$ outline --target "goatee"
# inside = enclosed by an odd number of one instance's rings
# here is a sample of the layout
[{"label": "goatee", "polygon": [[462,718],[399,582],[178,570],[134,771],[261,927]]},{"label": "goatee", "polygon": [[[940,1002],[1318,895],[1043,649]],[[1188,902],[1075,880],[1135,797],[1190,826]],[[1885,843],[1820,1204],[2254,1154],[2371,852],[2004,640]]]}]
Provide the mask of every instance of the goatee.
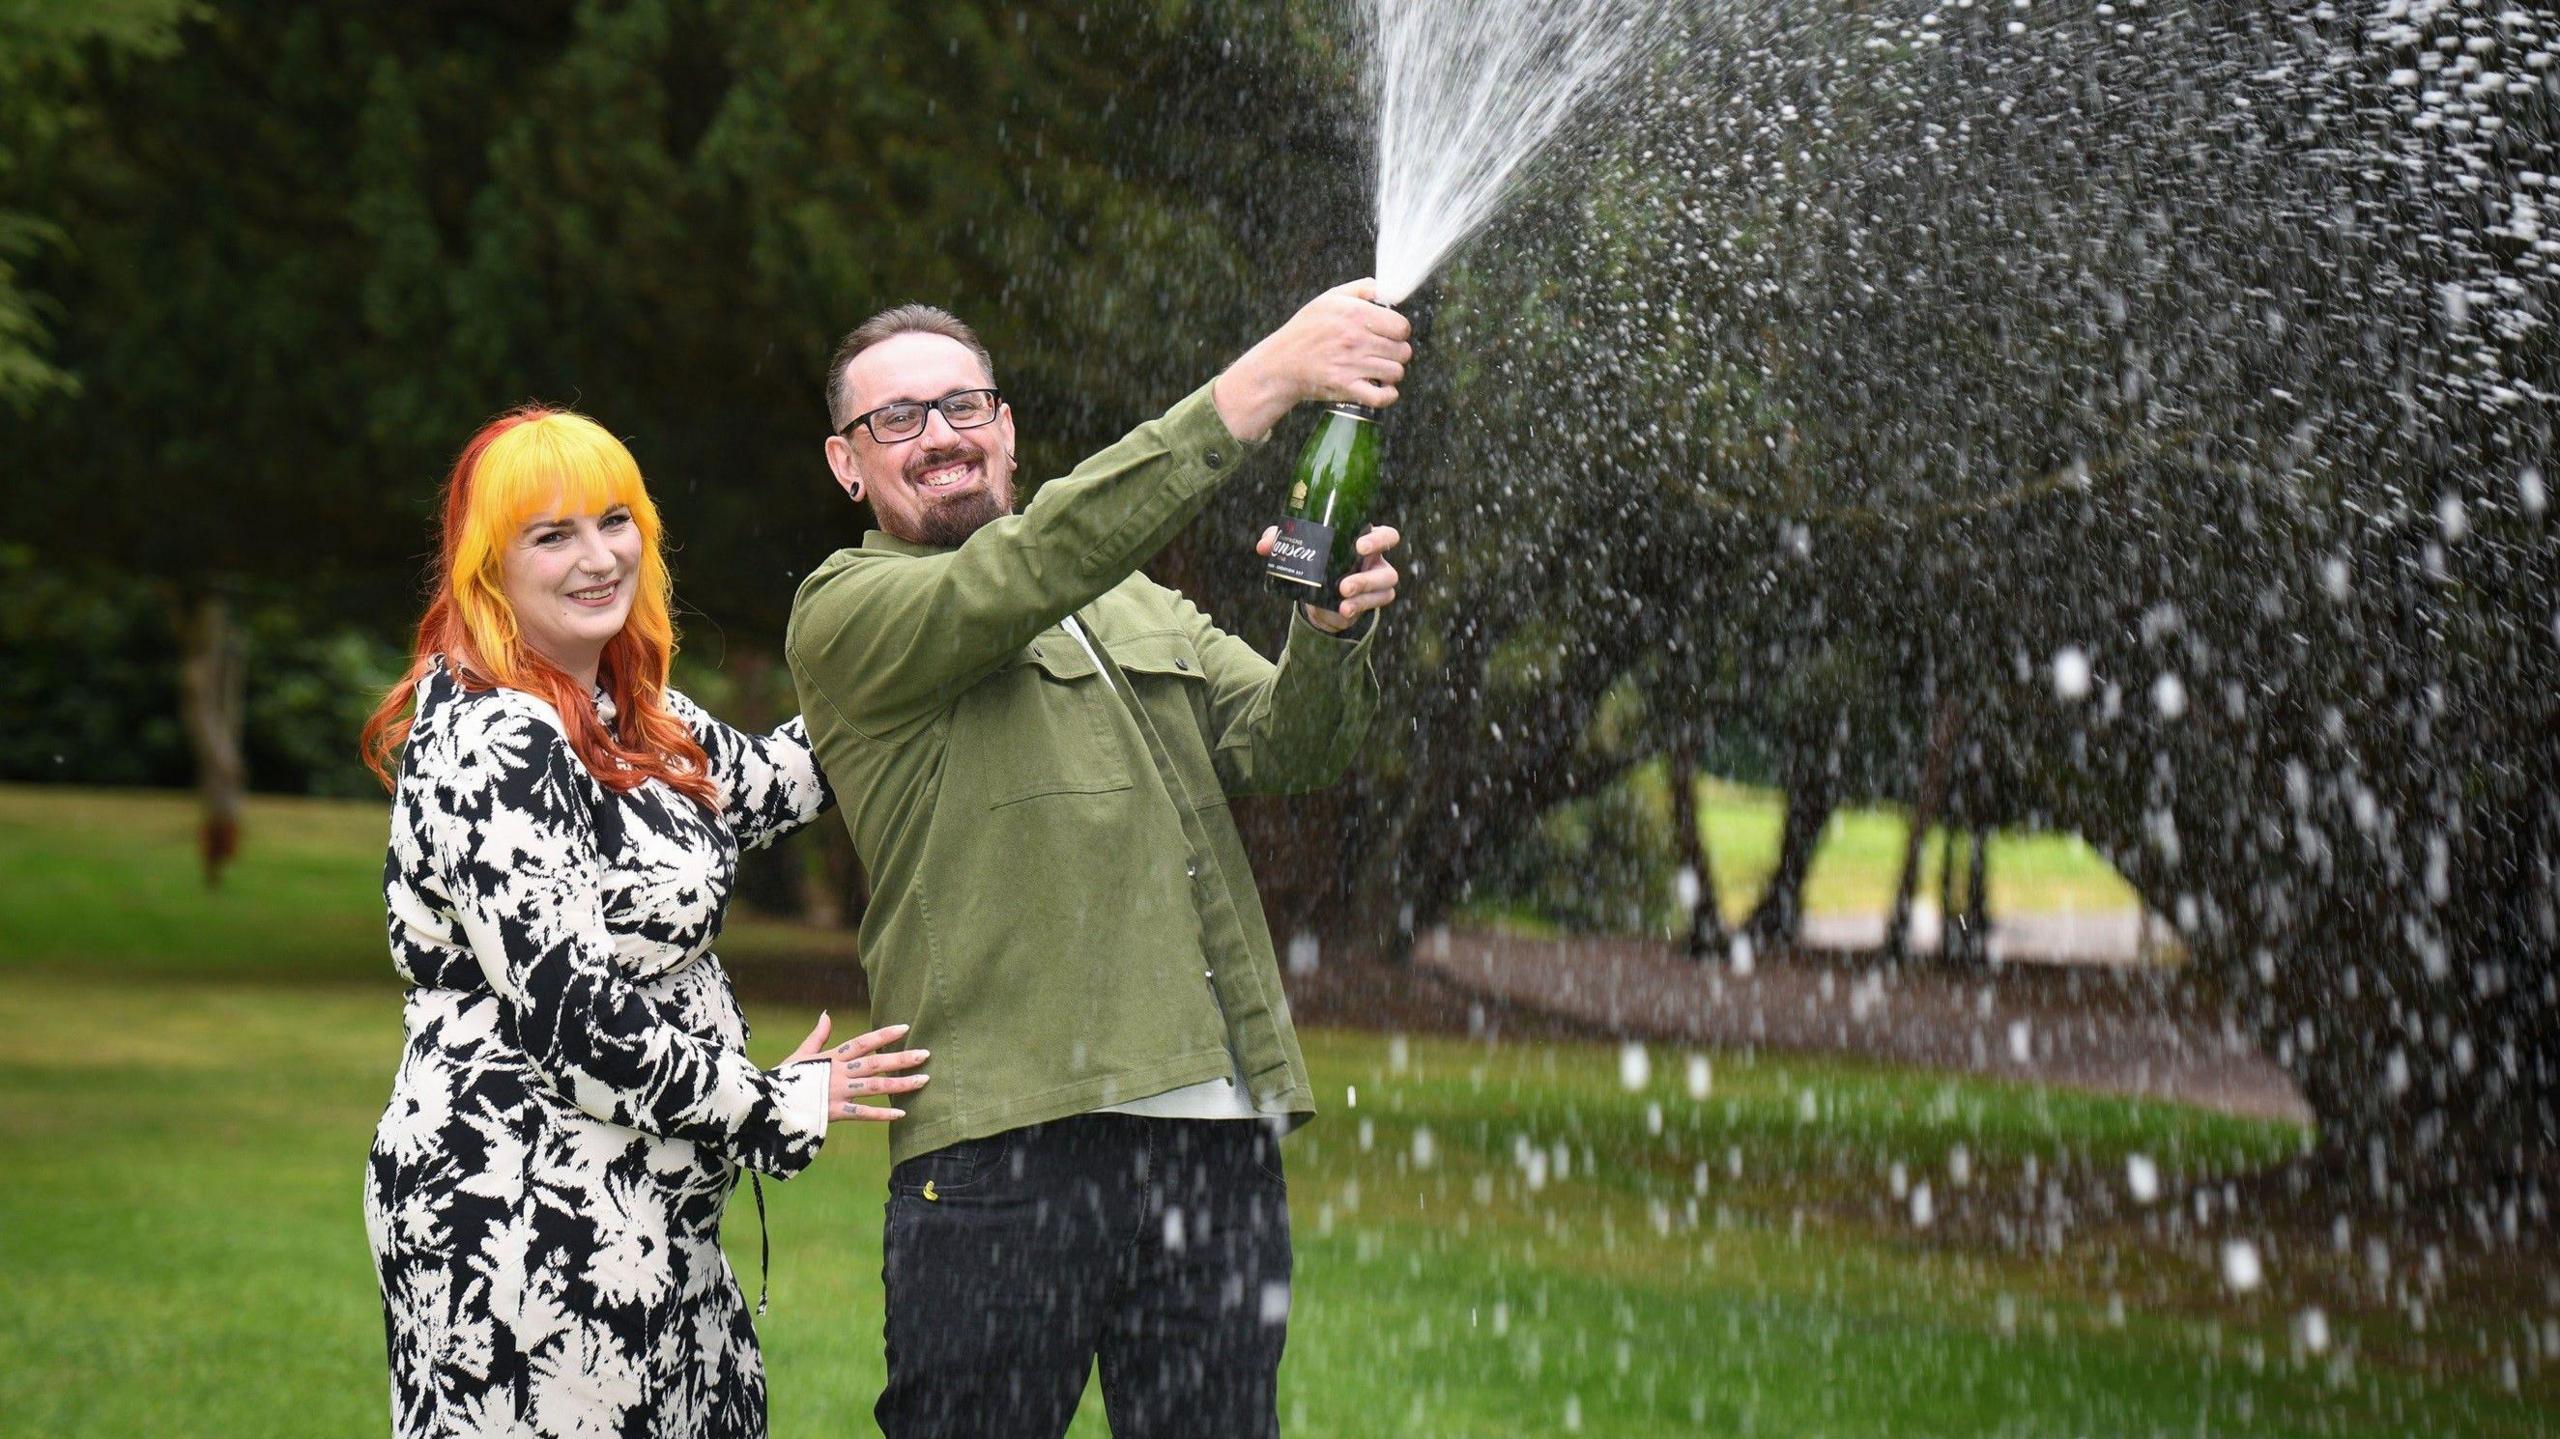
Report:
[{"label": "goatee", "polygon": [[917,534],[899,537],[914,543],[946,548],[959,546],[986,524],[1004,515],[1006,511],[985,488],[977,488],[929,506],[919,518]]}]

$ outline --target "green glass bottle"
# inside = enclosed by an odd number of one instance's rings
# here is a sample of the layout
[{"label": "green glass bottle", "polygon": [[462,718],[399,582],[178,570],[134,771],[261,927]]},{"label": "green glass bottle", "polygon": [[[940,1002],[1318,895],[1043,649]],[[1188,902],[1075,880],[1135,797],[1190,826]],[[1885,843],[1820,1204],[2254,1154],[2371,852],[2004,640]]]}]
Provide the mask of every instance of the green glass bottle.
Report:
[{"label": "green glass bottle", "polygon": [[1355,548],[1374,494],[1380,466],[1380,448],[1375,409],[1348,403],[1330,404],[1297,461],[1287,506],[1265,573],[1275,591],[1293,600],[1327,609],[1339,608],[1338,583],[1361,564]]}]

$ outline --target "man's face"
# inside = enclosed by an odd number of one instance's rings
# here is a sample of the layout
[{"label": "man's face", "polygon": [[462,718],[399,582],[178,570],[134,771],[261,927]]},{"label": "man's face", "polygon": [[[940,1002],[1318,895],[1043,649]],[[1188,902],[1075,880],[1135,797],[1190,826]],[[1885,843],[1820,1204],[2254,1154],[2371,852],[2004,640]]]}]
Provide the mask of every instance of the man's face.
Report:
[{"label": "man's face", "polygon": [[[1009,407],[1000,405],[994,421],[968,430],[954,430],[939,410],[928,413],[923,431],[903,441],[880,443],[861,424],[827,441],[830,469],[851,498],[870,502],[882,530],[905,541],[955,547],[988,522],[1012,512],[1014,427]],[[891,403],[936,401],[959,391],[992,387],[992,379],[969,348],[943,335],[910,331],[863,350],[846,367],[848,414],[859,416]]]}]

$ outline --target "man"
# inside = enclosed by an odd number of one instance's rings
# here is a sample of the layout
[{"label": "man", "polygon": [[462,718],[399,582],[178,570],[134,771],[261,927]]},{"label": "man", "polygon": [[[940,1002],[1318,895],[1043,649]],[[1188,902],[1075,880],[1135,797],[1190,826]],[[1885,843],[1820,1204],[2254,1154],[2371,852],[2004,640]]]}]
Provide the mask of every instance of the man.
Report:
[{"label": "man", "polygon": [[1013,510],[1014,420],[976,336],[946,313],[917,305],[885,312],[849,335],[829,371],[830,470],[880,527],[812,573],[796,600],[787,646],[808,727],[873,885],[860,940],[877,1023],[906,1023],[934,1049],[935,1083],[911,1096],[890,1138],[894,1167],[884,1235],[888,1382],[875,1412],[888,1437],[1062,1434],[1097,1358],[1115,1436],[1277,1434],[1276,1379],[1289,1301],[1290,1243],[1277,1133],[1311,1117],[1314,1103],[1228,795],[1328,784],[1354,754],[1377,694],[1366,656],[1377,612],[1395,598],[1394,530],[1371,530],[1337,612],[1297,606],[1277,666],[1138,571],[1295,405],[1311,399],[1393,404],[1411,331],[1365,281],[1319,296],[1212,382]]}]

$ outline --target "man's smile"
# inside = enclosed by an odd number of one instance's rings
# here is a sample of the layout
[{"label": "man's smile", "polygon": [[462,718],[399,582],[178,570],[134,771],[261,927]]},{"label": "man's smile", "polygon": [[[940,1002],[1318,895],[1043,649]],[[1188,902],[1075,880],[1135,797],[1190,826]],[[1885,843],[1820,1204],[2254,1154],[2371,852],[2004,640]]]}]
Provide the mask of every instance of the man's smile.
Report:
[{"label": "man's smile", "polygon": [[973,478],[981,468],[975,459],[965,459],[923,471],[915,479],[918,488],[929,493],[947,491]]}]

